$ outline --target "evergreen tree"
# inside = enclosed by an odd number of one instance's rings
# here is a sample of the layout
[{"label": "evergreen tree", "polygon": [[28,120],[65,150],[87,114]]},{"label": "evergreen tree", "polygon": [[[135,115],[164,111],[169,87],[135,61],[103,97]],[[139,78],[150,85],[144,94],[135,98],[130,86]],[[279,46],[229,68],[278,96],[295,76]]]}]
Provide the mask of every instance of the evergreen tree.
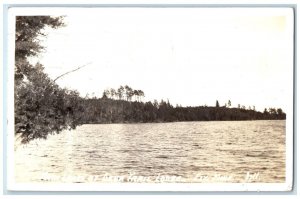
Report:
[{"label": "evergreen tree", "polygon": [[216,106],[217,108],[220,107],[218,100],[216,102]]}]

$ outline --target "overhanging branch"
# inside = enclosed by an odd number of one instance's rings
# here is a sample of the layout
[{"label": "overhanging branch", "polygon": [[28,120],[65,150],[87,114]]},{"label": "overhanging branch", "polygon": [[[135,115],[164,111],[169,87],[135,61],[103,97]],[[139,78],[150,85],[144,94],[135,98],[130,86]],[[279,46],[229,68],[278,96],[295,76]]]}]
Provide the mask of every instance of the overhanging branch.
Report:
[{"label": "overhanging branch", "polygon": [[54,82],[60,78],[66,75],[76,71],[90,64],[91,64],[91,62],[84,65],[80,66],[79,67],[75,69],[62,74],[62,75],[59,76],[54,79]]}]

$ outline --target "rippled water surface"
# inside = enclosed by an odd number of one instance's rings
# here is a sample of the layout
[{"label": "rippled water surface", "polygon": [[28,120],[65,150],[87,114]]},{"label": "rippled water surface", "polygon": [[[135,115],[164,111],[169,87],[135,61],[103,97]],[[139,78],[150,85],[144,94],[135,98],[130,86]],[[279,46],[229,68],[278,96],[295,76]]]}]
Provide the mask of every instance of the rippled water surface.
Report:
[{"label": "rippled water surface", "polygon": [[46,140],[38,140],[23,146],[15,146],[15,176],[16,182],[74,182],[78,183],[87,182],[220,182],[285,182],[285,121],[223,121],[221,122],[187,122],[144,124],[107,124],[83,125],[72,131],[65,131],[58,135],[52,135]]}]

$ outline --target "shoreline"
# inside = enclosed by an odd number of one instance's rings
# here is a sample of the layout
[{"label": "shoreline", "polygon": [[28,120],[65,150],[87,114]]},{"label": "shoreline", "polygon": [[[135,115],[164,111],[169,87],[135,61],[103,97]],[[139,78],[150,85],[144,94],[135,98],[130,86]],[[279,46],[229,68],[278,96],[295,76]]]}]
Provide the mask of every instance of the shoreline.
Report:
[{"label": "shoreline", "polygon": [[184,123],[201,122],[237,122],[254,121],[252,122],[259,121],[286,121],[286,119],[282,119],[266,120],[262,119],[260,120],[219,120],[201,121],[179,121],[163,122],[126,122],[120,123],[122,122],[110,123],[84,123],[79,125],[79,126],[84,125],[93,125],[110,124],[156,124],[173,123]]}]

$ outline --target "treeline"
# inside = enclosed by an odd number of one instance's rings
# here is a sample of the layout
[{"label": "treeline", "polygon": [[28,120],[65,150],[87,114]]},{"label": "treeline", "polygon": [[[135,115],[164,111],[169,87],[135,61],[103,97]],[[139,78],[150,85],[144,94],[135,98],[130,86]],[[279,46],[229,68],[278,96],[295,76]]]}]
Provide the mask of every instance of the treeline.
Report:
[{"label": "treeline", "polygon": [[117,89],[115,89],[113,88],[104,90],[102,97],[103,98],[107,98],[123,100],[132,101],[134,97],[135,102],[136,101],[140,101],[144,96],[144,92],[141,90],[137,90],[133,89],[127,85],[123,86],[121,86]]},{"label": "treeline", "polygon": [[272,108],[263,112],[259,112],[252,109],[236,108],[230,108],[225,106],[221,107],[210,107],[206,106],[188,107],[174,106],[168,101],[161,100],[159,103],[155,100],[154,102],[146,102],[119,100],[111,99],[106,97],[99,98],[82,99],[83,112],[79,113],[82,124],[99,123],[134,123],[157,122],[167,122],[190,121],[219,121],[252,120],[280,120],[286,118],[286,114],[280,109]]}]

